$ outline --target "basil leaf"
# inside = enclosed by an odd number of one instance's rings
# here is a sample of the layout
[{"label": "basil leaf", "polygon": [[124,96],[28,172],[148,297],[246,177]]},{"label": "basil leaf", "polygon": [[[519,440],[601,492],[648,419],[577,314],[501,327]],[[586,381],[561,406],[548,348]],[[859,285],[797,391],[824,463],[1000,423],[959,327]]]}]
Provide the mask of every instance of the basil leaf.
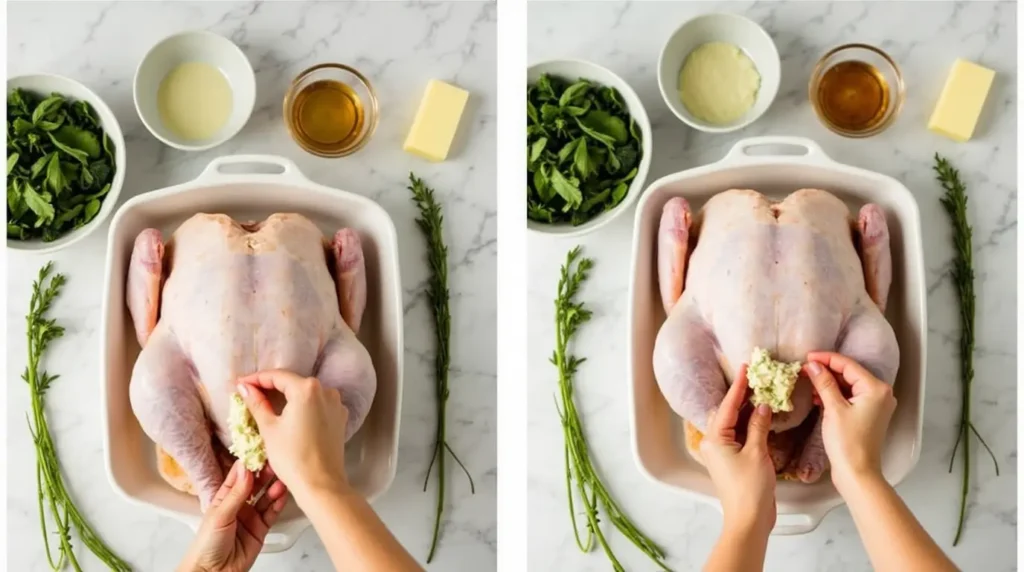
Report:
[{"label": "basil leaf", "polygon": [[7,159],[7,174],[9,177],[11,173],[16,165],[19,158],[19,153],[14,153],[9,155]]},{"label": "basil leaf", "polygon": [[543,164],[534,172],[533,181],[534,187],[541,201],[548,203],[554,198],[555,192],[550,182],[548,172],[551,168],[550,165]]},{"label": "basil leaf", "polygon": [[537,161],[540,157],[544,150],[548,140],[546,137],[541,137],[532,144],[529,157],[529,163],[533,163]]},{"label": "basil leaf", "polygon": [[545,103],[541,107],[541,116],[542,120],[546,122],[550,122],[556,119],[561,113],[561,109],[554,105]]},{"label": "basil leaf", "polygon": [[562,94],[559,99],[559,107],[565,107],[578,98],[583,96],[589,88],[590,86],[589,82],[581,80],[568,87]]},{"label": "basil leaf", "polygon": [[[110,180],[112,171],[109,165],[104,161],[90,163],[88,169],[83,169],[83,176],[86,171],[88,171],[97,184],[102,184]],[[88,185],[92,186],[93,182]]]},{"label": "basil leaf", "polygon": [[580,139],[574,154],[574,167],[580,179],[585,181],[595,172],[595,165],[591,160],[588,151],[587,145],[585,139]]},{"label": "basil leaf", "polygon": [[52,190],[55,195],[59,195],[64,189],[68,183],[61,168],[60,161],[56,154],[52,154],[49,162],[47,168],[46,185]]},{"label": "basil leaf", "polygon": [[53,225],[59,229],[64,227],[69,222],[76,218],[83,211],[83,204],[78,204],[65,211],[58,215],[54,221]]},{"label": "basil leaf", "polygon": [[52,156],[56,155],[55,151],[42,156],[30,167],[30,179],[35,180],[41,175],[48,164]]},{"label": "basil leaf", "polygon": [[64,125],[52,135],[57,140],[68,147],[76,149],[84,152],[91,158],[95,158],[99,157],[101,150],[100,143],[96,135],[89,131],[69,125]]},{"label": "basil leaf", "polygon": [[21,136],[26,134],[30,132],[33,128],[33,124],[29,122],[24,119],[19,117],[14,120],[13,124],[14,132],[15,136]]},{"label": "basil leaf", "polygon": [[8,238],[14,238],[20,240],[24,240],[24,229],[20,226],[18,226],[8,221],[7,228],[7,234]]},{"label": "basil leaf", "polygon": [[625,183],[621,182],[617,184],[612,192],[612,206],[616,205],[620,203],[626,195],[629,187]]},{"label": "basil leaf", "polygon": [[112,165],[116,165],[115,155],[114,152],[115,148],[112,142],[105,131],[103,134],[103,148],[106,155]]},{"label": "basil leaf", "polygon": [[590,197],[583,202],[579,210],[584,212],[588,212],[594,209],[598,205],[606,201],[610,193],[609,189],[605,189]]},{"label": "basil leaf", "polygon": [[578,186],[578,182],[572,177],[566,178],[559,169],[553,169],[551,175],[551,184],[557,194],[561,196],[566,203],[567,209],[579,206],[582,202],[582,195]]},{"label": "basil leaf", "polygon": [[53,219],[55,214],[54,207],[50,204],[49,200],[45,199],[46,194],[41,195],[34,189],[30,183],[26,183],[22,186],[23,194],[23,198],[29,209],[38,217],[36,226],[39,227],[39,221],[47,222]]},{"label": "basil leaf", "polygon": [[32,114],[32,123],[37,124],[42,120],[54,113],[62,106],[65,100],[63,96],[57,95],[56,94],[49,97],[38,104]]},{"label": "basil leaf", "polygon": [[566,162],[570,156],[573,156],[577,147],[583,141],[582,137],[571,141],[561,148],[558,153],[558,158],[559,164]]},{"label": "basil leaf", "polygon": [[626,142],[628,138],[628,133],[626,125],[621,118],[615,116],[605,111],[595,110],[578,119],[581,124],[593,131],[613,138],[615,142],[621,144]]},{"label": "basil leaf", "polygon": [[71,147],[63,143],[59,140],[55,138],[54,133],[47,133],[52,143],[60,150],[77,160],[84,165],[87,165],[89,156],[87,152]]},{"label": "basil leaf", "polygon": [[84,210],[84,217],[83,224],[87,223],[93,219],[100,210],[101,205],[100,200],[94,199],[86,203]]},{"label": "basil leaf", "polygon": [[535,124],[540,122],[538,113],[537,109],[532,102],[528,101],[527,104],[527,112],[528,118],[531,122]]},{"label": "basil leaf", "polygon": [[98,199],[104,197],[109,191],[112,186],[108,183],[98,192],[87,197],[85,197],[89,200]]}]

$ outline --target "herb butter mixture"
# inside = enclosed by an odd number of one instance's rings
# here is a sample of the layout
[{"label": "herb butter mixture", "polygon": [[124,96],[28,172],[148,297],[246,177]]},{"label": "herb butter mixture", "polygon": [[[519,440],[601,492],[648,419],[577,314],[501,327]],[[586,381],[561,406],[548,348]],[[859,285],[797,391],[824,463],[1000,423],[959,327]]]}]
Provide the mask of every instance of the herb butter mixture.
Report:
[{"label": "herb butter mixture", "polygon": [[231,443],[229,450],[232,454],[242,461],[247,469],[252,472],[257,472],[263,469],[266,463],[266,453],[263,440],[259,433],[255,422],[240,395],[234,392],[231,397],[228,420],[231,437]]},{"label": "herb butter mixture", "polygon": [[774,413],[791,411],[793,407],[790,398],[801,369],[801,363],[786,363],[773,360],[767,350],[755,346],[747,371],[748,386],[754,391],[750,401],[755,405],[767,404]]},{"label": "herb butter mixture", "polygon": [[737,46],[723,42],[711,42],[700,46],[688,55],[680,72],[679,87],[681,101],[690,112],[699,119],[715,125],[727,125],[741,119],[755,103],[761,82],[761,77],[753,61]]}]

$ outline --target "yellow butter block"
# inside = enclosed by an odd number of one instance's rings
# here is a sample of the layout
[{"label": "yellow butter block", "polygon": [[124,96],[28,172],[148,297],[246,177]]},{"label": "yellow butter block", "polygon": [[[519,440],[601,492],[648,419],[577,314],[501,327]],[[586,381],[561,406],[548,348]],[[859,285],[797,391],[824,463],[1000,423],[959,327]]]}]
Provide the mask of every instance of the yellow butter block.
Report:
[{"label": "yellow butter block", "polygon": [[957,59],[954,63],[929,122],[927,127],[932,131],[960,142],[966,142],[972,136],[995,75],[994,71],[963,59]]},{"label": "yellow butter block", "polygon": [[428,83],[412,126],[404,143],[403,149],[431,161],[444,161],[448,154],[469,96],[467,91],[442,81],[432,79]]}]

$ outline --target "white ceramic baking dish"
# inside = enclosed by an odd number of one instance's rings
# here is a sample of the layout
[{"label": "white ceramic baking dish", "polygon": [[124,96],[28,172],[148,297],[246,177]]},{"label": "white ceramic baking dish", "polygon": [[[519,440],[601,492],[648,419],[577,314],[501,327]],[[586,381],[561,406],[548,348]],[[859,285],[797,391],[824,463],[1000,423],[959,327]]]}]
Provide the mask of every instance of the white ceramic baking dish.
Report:
[{"label": "white ceramic baking dish", "polygon": [[[154,445],[142,431],[130,407],[128,387],[133,366],[139,351],[125,301],[125,280],[134,240],[140,231],[151,226],[163,230],[166,238],[184,220],[198,212],[225,213],[239,220],[260,220],[275,212],[297,212],[310,218],[329,236],[342,226],[356,229],[362,238],[368,283],[367,305],[359,337],[373,358],[378,384],[375,399],[364,425],[346,446],[346,466],[351,484],[371,501],[388,489],[396,472],[402,388],[403,354],[402,298],[396,229],[385,209],[365,197],[319,185],[305,178],[291,160],[270,156],[235,156],[215,159],[194,181],[142,194],[126,202],[114,217],[110,228],[102,318],[102,364],[101,379],[105,411],[104,454],[109,477],[114,489],[132,502],[145,505],[196,528],[200,514],[197,498],[175,490],[160,477],[155,466]],[[309,523],[292,502],[267,537],[264,552],[277,552],[290,548]],[[269,167],[280,172],[276,174],[255,173],[237,174],[238,169],[265,171]]]},{"label": "white ceramic baking dish", "polygon": [[[769,136],[738,141],[721,161],[660,178],[648,187],[637,206],[633,246],[629,340],[630,354],[630,422],[634,455],[641,472],[654,481],[686,495],[720,507],[707,471],[687,454],[684,444],[682,419],[671,410],[659,390],[653,371],[652,358],[655,338],[666,317],[657,290],[656,237],[663,206],[671,197],[685,196],[696,213],[710,196],[731,188],[752,188],[777,199],[804,187],[827,189],[854,207],[873,201],[885,210],[890,233],[893,262],[893,281],[886,315],[895,330],[901,353],[900,369],[893,389],[899,402],[890,426],[883,458],[883,475],[895,485],[907,476],[919,459],[922,434],[927,332],[926,293],[920,218],[916,201],[908,189],[894,178],[834,162],[812,141],[802,138]],[[801,534],[815,529],[827,512],[843,502],[827,475],[813,485],[780,481],[777,488],[778,518],[774,534]],[[783,149],[800,154],[780,154]]]}]

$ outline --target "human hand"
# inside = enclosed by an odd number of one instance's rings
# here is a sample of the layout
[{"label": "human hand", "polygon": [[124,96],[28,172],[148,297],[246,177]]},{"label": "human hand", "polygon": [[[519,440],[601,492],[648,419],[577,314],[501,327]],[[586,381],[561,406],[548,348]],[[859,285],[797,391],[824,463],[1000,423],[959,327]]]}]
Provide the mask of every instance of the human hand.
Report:
[{"label": "human hand", "polygon": [[880,380],[851,358],[833,352],[811,352],[804,368],[811,380],[823,407],[822,436],[825,450],[830,462],[833,483],[840,491],[865,477],[881,477],[881,452],[887,428],[897,402],[890,385]]},{"label": "human hand", "polygon": [[[288,371],[274,370],[249,375],[238,380],[238,390],[254,418],[264,442],[268,459],[274,466],[279,477],[299,498],[314,490],[327,489],[344,491],[348,488],[344,460],[344,441],[348,412],[337,389],[323,387],[318,379],[311,377],[302,377]],[[286,403],[280,415],[275,413],[265,394],[266,390],[277,390],[285,396]]]},{"label": "human hand", "polygon": [[747,367],[745,363],[718,409],[709,418],[708,431],[701,443],[700,450],[723,507],[725,526],[743,528],[767,537],[776,522],[776,505],[775,498],[776,476],[767,443],[771,420],[771,409],[766,405],[758,406],[750,416],[744,445],[740,443],[736,427],[740,418],[740,412],[747,400]]},{"label": "human hand", "polygon": [[260,552],[267,534],[287,503],[287,489],[282,481],[273,482],[254,506],[247,503],[251,495],[273,481],[275,474],[269,464],[261,471],[258,477],[247,471],[241,461],[236,461],[204,515],[194,540],[179,568],[179,572],[244,572],[249,570]]}]

